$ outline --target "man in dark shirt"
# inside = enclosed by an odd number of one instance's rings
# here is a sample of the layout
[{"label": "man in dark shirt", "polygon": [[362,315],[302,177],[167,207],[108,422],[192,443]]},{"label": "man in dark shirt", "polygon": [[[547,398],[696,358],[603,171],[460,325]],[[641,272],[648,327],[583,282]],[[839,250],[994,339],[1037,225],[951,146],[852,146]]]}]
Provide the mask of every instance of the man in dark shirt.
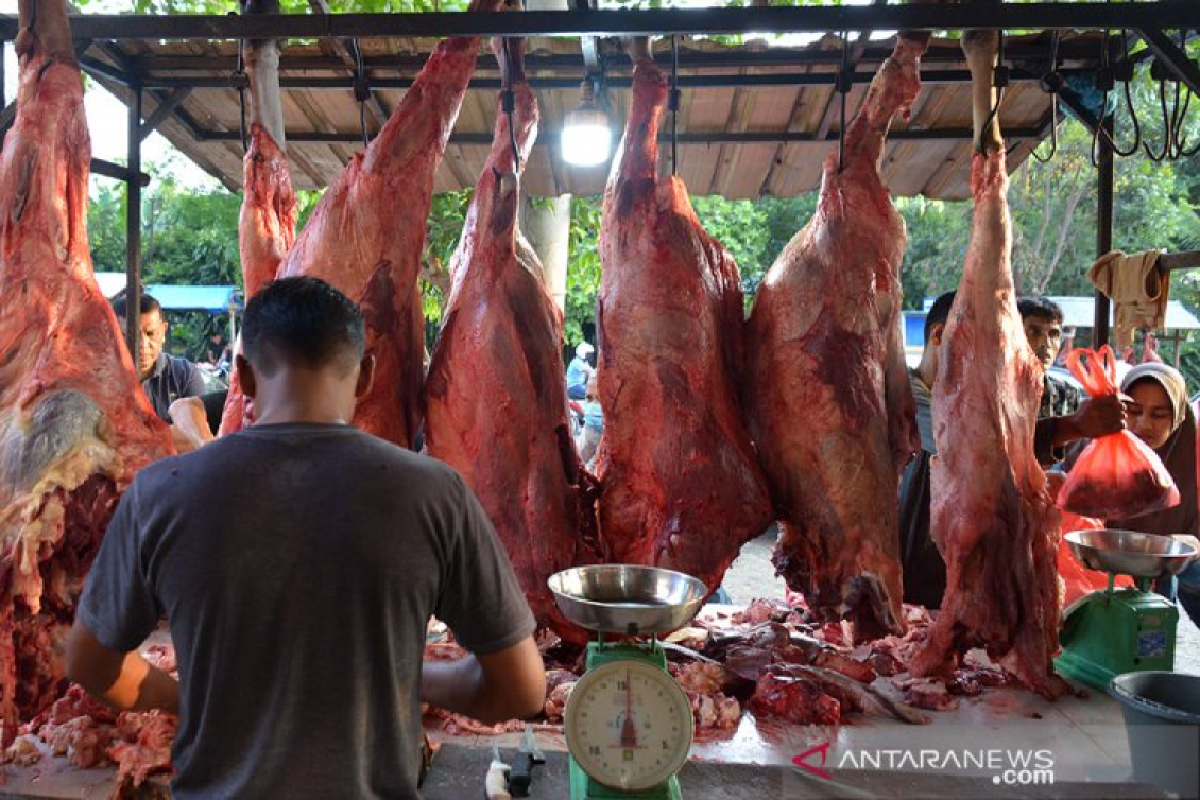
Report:
[{"label": "man in dark shirt", "polygon": [[[267,285],[246,307],[237,376],[259,413],[256,424],[187,455],[165,459],[143,469],[122,498],[87,581],[67,644],[68,674],[88,691],[120,709],[178,708],[179,726],[172,753],[175,798],[245,797],[286,798],[373,797],[418,798],[422,702],[491,722],[537,713],[545,700],[545,672],[532,636],[535,622],[498,538],[472,493],[450,467],[362,432],[351,425],[357,399],[370,388],[375,362],[364,354],[364,316],[348,298],[315,278],[286,278]],[[179,682],[153,668],[134,650],[154,628],[165,611],[177,652]],[[448,624],[470,656],[456,662],[423,663],[426,628],[431,614]]]},{"label": "man in dark shirt", "polygon": [[[919,366],[910,371],[910,384],[915,399],[922,450],[909,464],[902,477],[899,494],[901,560],[903,572],[906,602],[939,609],[946,584],[946,570],[941,554],[931,536],[929,516],[931,497],[930,464],[937,451],[933,435],[932,392],[940,366],[942,338],[955,296],[953,291],[937,297],[925,320],[925,346]],[[1035,430],[1035,454],[1044,466],[1061,459],[1064,445],[1081,438],[1092,438],[1120,430],[1124,423],[1124,408],[1116,396],[1081,401],[1077,393],[1070,408],[1056,388],[1070,385],[1057,381],[1043,393],[1042,408]],[[1052,364],[1061,340],[1062,311],[1050,301],[1044,301],[1057,310],[1057,323],[1049,325],[1048,342],[1037,336],[1030,337],[1030,345],[1046,367]],[[1031,318],[1037,317],[1053,323],[1055,318],[1042,313],[1043,303],[1025,304],[1029,317],[1022,308],[1023,299],[1017,303],[1029,330]],[[1056,326],[1057,338],[1052,335]]]},{"label": "man in dark shirt", "polygon": [[[139,352],[136,359],[143,390],[150,401],[158,417],[167,422],[172,422],[169,410],[172,403],[181,398],[202,396],[205,392],[205,384],[197,366],[185,359],[172,356],[162,351],[166,341],[168,327],[159,302],[150,295],[141,294],[139,306],[141,335]],[[119,319],[124,320],[128,300],[122,294],[112,304]]]}]

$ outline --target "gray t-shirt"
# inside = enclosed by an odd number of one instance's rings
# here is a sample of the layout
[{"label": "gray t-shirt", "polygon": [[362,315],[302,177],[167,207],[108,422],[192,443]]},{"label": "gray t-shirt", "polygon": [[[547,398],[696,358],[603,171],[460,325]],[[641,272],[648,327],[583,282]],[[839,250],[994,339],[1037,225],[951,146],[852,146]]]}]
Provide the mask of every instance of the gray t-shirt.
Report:
[{"label": "gray t-shirt", "polygon": [[143,469],[122,499],[87,580],[77,615],[104,645],[125,651],[139,646],[165,611],[177,652],[180,682],[180,726],[173,750],[175,797],[415,797],[421,739],[419,685],[427,621],[432,613],[448,624],[465,648],[484,655],[514,645],[534,630],[534,621],[503,548],[475,498],[451,468],[344,425],[295,424],[257,425],[187,455],[163,460]]}]

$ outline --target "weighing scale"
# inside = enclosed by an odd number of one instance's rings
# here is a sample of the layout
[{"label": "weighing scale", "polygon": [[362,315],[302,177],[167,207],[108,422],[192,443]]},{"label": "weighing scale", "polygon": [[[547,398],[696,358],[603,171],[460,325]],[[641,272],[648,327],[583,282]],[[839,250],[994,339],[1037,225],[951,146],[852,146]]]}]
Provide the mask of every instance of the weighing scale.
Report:
[{"label": "weighing scale", "polygon": [[[599,635],[586,648],[585,673],[571,693],[564,712],[564,730],[569,753],[571,800],[602,800],[606,798],[680,800],[681,796],[677,774],[687,759],[693,735],[693,718],[689,699],[667,670],[666,655],[654,635],[682,628],[697,614],[708,591],[700,580],[681,573],[637,565],[605,564],[578,568],[556,573],[548,581],[560,610],[568,620]],[[619,634],[622,639],[606,642],[603,634]]]},{"label": "weighing scale", "polygon": [[[1114,676],[1124,673],[1142,671],[1173,671],[1178,610],[1169,600],[1150,591],[1152,580],[1164,575],[1177,575],[1187,564],[1195,548],[1169,537],[1122,530],[1106,529],[1070,532],[1064,536],[1073,553],[1087,568],[1109,573],[1108,589],[1093,592],[1081,598],[1066,609],[1059,638],[1064,652],[1055,660],[1056,672],[1105,692]],[[1114,579],[1120,573],[1134,578],[1136,588],[1114,589]]]}]

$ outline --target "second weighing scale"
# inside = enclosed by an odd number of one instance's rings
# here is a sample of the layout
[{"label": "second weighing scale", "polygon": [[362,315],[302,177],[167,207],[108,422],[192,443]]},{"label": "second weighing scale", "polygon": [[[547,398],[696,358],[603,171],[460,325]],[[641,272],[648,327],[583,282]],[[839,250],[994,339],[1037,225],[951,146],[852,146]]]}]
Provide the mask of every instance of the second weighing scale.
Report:
[{"label": "second weighing scale", "polygon": [[[1093,592],[1081,598],[1065,610],[1059,639],[1064,651],[1055,661],[1056,670],[1062,675],[1104,692],[1115,675],[1140,671],[1173,671],[1178,610],[1169,600],[1150,591],[1152,580],[1165,575],[1177,575],[1187,565],[1194,548],[1169,537],[1122,530],[1106,529],[1070,532],[1064,537],[1074,554],[1087,568],[1109,573],[1108,589]],[[1137,588],[1114,589],[1115,576],[1120,574],[1133,576]]]},{"label": "second weighing scale", "polygon": [[[565,736],[570,756],[571,800],[639,799],[644,800],[681,800],[677,773],[687,759],[693,735],[693,718],[689,699],[667,669],[666,655],[654,635],[685,627],[700,609],[708,590],[700,580],[681,573],[637,565],[607,564],[571,569],[552,575],[548,582],[560,610],[568,620],[599,635],[586,649],[585,673],[569,696],[564,715]],[[619,634],[619,641],[606,642],[603,634]]]}]

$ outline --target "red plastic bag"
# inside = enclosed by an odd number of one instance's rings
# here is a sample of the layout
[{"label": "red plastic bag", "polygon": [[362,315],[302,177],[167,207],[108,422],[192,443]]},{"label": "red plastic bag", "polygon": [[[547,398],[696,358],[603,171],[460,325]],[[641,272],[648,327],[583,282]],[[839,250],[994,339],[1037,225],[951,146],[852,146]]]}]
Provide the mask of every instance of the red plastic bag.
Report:
[{"label": "red plastic bag", "polygon": [[[1079,515],[1104,519],[1123,519],[1178,505],[1180,501],[1179,491],[1158,455],[1135,435],[1125,430],[1095,439],[1079,456],[1058,497],[1058,506]],[[1091,397],[1117,394],[1115,359],[1111,349],[1106,345],[1099,350],[1075,349],[1067,356],[1068,367]],[[1084,355],[1088,356],[1086,366],[1083,362]]]}]

